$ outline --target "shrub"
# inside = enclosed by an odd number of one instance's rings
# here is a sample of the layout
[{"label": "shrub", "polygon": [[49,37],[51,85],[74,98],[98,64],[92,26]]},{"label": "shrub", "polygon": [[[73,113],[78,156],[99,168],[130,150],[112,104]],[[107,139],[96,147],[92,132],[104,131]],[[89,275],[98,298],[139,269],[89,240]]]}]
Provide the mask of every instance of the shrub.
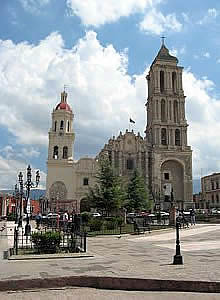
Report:
[{"label": "shrub", "polygon": [[40,253],[56,253],[56,252],[59,247],[61,239],[61,234],[58,232],[49,232],[41,233],[35,232],[37,233],[33,233],[31,238],[33,243]]},{"label": "shrub", "polygon": [[82,219],[82,223],[87,224],[88,224],[91,219],[91,214],[88,212],[82,212],[81,215]]},{"label": "shrub", "polygon": [[99,218],[94,218],[90,220],[88,225],[90,226],[90,230],[93,231],[100,231],[103,225],[103,220]]},{"label": "shrub", "polygon": [[115,216],[117,217],[108,218],[106,221],[106,229],[108,230],[112,230],[118,227],[119,226],[121,226],[123,222],[123,218],[121,217]]}]

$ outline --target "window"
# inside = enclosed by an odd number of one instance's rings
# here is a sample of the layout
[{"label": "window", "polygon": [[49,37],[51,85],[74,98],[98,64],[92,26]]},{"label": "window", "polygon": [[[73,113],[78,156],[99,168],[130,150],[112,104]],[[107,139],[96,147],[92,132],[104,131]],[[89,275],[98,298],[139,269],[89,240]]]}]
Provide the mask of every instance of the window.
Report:
[{"label": "window", "polygon": [[112,163],[112,151],[108,151],[108,158],[111,165]]},{"label": "window", "polygon": [[214,182],[211,182],[211,189],[214,190]]},{"label": "window", "polygon": [[70,123],[71,122],[67,121],[67,132],[71,131],[70,130]]},{"label": "window", "polygon": [[216,181],[216,189],[219,189],[219,183],[220,182]]},{"label": "window", "polygon": [[61,120],[60,125],[60,130],[63,130],[64,128],[64,122],[65,121]]},{"label": "window", "polygon": [[54,159],[58,159],[58,146],[54,146],[53,155],[53,157]]},{"label": "window", "polygon": [[57,121],[55,121],[54,124],[54,130],[56,133],[57,125]]},{"label": "window", "polygon": [[161,120],[162,122],[166,121],[166,106],[165,101],[163,98],[161,101]]},{"label": "window", "polygon": [[134,163],[133,159],[129,159],[131,158],[127,159],[127,168],[128,170],[132,170],[134,167]]},{"label": "window", "polygon": [[177,129],[175,131],[175,144],[176,146],[180,146],[180,131],[181,130]]},{"label": "window", "polygon": [[176,76],[177,78],[176,73],[177,72],[172,72],[172,88],[173,92],[176,92],[177,90],[177,83]]},{"label": "window", "polygon": [[174,122],[177,123],[178,121],[178,103],[175,99],[174,104]]},{"label": "window", "polygon": [[161,93],[164,92],[164,71],[160,71],[160,89]]},{"label": "window", "polygon": [[165,172],[167,173],[164,173],[164,178],[165,180],[169,180],[169,173]]},{"label": "window", "polygon": [[65,146],[63,148],[63,159],[67,159],[68,157],[68,148],[69,147]]},{"label": "window", "polygon": [[214,195],[211,195],[211,198],[213,204],[214,202]]},{"label": "window", "polygon": [[216,202],[219,203],[219,196],[220,195],[216,194]]},{"label": "window", "polygon": [[166,130],[167,129],[163,128],[161,130],[161,144],[163,145],[167,145],[167,137]]},{"label": "window", "polygon": [[85,186],[89,185],[89,179],[87,178],[83,178],[83,185]]}]

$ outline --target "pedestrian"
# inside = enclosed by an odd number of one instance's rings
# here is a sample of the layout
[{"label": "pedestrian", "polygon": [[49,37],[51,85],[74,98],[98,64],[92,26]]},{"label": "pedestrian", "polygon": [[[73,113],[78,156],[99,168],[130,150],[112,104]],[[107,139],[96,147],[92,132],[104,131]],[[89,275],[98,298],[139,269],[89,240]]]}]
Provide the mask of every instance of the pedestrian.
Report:
[{"label": "pedestrian", "polygon": [[195,225],[195,212],[194,208],[190,210],[190,216],[191,222],[191,226],[194,225]]},{"label": "pedestrian", "polygon": [[38,230],[41,223],[42,216],[40,212],[39,211],[36,217],[36,227]]}]

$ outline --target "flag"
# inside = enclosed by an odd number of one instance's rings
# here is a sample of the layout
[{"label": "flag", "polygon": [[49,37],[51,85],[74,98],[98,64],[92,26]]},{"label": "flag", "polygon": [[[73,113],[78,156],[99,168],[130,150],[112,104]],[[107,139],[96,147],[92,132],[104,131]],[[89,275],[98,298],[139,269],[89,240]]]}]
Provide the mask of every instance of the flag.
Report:
[{"label": "flag", "polygon": [[129,122],[131,123],[135,123],[135,121],[134,121],[130,118]]}]

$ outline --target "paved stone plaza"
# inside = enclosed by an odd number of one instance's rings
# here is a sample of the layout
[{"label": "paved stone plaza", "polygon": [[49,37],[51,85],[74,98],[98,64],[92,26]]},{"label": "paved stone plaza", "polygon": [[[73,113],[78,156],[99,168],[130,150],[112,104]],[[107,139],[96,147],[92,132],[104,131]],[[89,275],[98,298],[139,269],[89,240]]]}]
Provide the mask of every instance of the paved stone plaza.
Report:
[{"label": "paved stone plaza", "polygon": [[[180,231],[181,243],[181,249],[184,261],[184,265],[172,265],[173,257],[175,253],[175,230],[172,229],[138,235],[126,235],[119,238],[115,236],[96,237],[88,239],[88,254],[94,255],[94,257],[86,258],[56,259],[24,260],[20,261],[0,260],[0,280],[5,280],[39,278],[51,278],[61,276],[70,276],[75,275],[125,277],[136,278],[162,279],[215,281],[219,281],[220,275],[220,241],[219,239],[220,225],[198,225]],[[1,252],[8,247],[8,240],[5,229],[0,236],[0,250]],[[10,228],[7,233],[11,233]],[[9,236],[9,245],[11,238]]]}]

